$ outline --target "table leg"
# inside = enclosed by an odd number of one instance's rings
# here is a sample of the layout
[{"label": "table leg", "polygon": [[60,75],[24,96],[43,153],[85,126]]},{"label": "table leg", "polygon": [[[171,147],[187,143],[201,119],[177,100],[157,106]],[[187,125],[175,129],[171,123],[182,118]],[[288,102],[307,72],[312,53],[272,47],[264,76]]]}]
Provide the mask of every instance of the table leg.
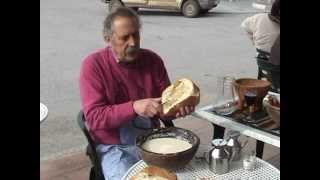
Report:
[{"label": "table leg", "polygon": [[264,142],[257,140],[256,143],[256,156],[260,158],[261,160],[263,156],[264,145]]},{"label": "table leg", "polygon": [[212,123],[213,127],[213,139],[220,138],[224,138],[224,134],[225,128]]}]

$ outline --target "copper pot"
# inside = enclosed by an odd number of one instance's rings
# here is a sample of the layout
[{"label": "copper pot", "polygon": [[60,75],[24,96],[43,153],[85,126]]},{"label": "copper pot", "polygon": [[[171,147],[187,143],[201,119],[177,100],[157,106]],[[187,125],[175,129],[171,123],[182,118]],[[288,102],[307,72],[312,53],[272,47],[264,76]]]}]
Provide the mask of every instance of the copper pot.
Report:
[{"label": "copper pot", "polygon": [[268,92],[271,86],[271,84],[269,81],[256,79],[250,78],[240,78],[235,81],[234,85],[239,98],[239,107],[237,107],[241,110],[244,109],[244,108],[246,104],[245,100],[244,95],[247,90],[255,90],[257,93],[257,98],[255,103],[253,106],[254,111],[255,111],[259,110],[262,106],[262,101]]}]

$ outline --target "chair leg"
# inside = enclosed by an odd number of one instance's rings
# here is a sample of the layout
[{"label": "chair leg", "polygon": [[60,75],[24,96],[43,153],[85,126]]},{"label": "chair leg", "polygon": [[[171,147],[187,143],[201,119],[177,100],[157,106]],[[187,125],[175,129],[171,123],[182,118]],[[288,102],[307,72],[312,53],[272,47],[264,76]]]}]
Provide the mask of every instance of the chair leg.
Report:
[{"label": "chair leg", "polygon": [[258,75],[257,79],[261,79],[262,77],[262,71],[259,67],[258,70]]},{"label": "chair leg", "polygon": [[94,167],[91,167],[90,172],[89,180],[96,180],[95,172]]},{"label": "chair leg", "polygon": [[103,173],[98,171],[95,166],[92,166],[90,170],[90,175],[89,180],[105,180]]},{"label": "chair leg", "polygon": [[213,132],[214,130],[213,135],[213,139],[221,138],[225,138],[224,137],[225,128],[212,123],[213,127]]},{"label": "chair leg", "polygon": [[263,155],[264,146],[264,142],[257,140],[256,143],[256,156],[262,159]]}]

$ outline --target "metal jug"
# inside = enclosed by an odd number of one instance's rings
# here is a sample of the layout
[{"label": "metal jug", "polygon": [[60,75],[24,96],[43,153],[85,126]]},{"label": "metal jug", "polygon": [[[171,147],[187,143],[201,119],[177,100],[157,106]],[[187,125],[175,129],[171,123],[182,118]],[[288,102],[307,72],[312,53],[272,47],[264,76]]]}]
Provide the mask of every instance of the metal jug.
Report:
[{"label": "metal jug", "polygon": [[213,141],[212,139],[212,144],[213,148],[209,151],[208,155],[208,159],[206,153],[205,154],[206,159],[209,165],[209,170],[216,174],[220,174],[219,175],[229,172],[230,168],[230,162],[232,161],[233,157],[232,157],[230,152],[226,149],[227,141],[223,139],[214,139]]},{"label": "metal jug", "polygon": [[245,147],[248,141],[248,140],[246,141],[241,145],[238,139],[240,135],[240,133],[236,131],[230,131],[229,134],[229,136],[227,140],[227,148],[228,152],[232,154],[233,156],[233,161],[237,161],[240,160],[241,154],[242,149]]}]

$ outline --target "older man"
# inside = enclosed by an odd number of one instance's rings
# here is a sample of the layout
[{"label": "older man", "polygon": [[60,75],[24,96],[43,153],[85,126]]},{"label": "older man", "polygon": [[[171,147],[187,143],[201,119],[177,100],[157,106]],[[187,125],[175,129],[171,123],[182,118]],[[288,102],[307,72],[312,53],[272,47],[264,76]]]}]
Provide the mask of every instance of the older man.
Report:
[{"label": "older man", "polygon": [[[96,149],[101,158],[105,179],[110,179],[119,180],[128,169],[139,160],[135,143],[135,138],[146,131],[145,129],[150,128],[159,127],[159,112],[161,108],[161,93],[170,83],[168,75],[162,59],[155,53],[150,50],[140,48],[140,31],[141,25],[139,17],[130,8],[120,7],[111,12],[104,21],[103,35],[107,46],[94,52],[85,58],[82,64],[80,76],[80,92],[82,107],[91,136],[98,147]],[[182,107],[175,117],[181,117],[190,114],[194,109],[194,107]]]}]

